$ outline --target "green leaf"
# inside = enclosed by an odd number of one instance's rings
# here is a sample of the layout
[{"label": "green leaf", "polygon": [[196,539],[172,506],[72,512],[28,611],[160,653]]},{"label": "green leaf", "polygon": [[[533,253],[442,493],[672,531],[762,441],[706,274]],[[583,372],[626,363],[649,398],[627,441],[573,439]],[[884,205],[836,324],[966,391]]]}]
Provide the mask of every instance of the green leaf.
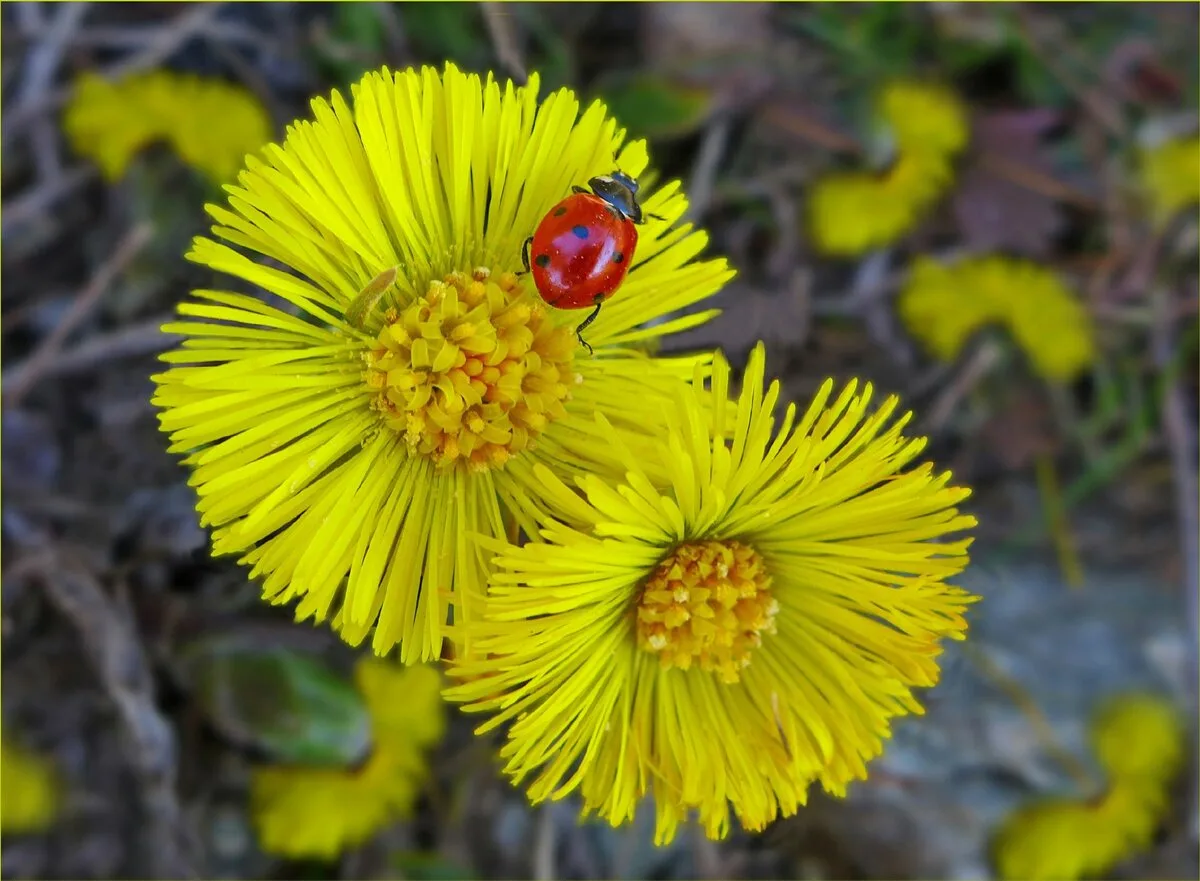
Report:
[{"label": "green leaf", "polygon": [[392,865],[407,881],[470,881],[472,874],[456,864],[448,861],[435,854],[409,851],[396,853],[391,856]]},{"label": "green leaf", "polygon": [[373,3],[337,3],[333,25],[333,32],[340,40],[356,46],[361,50],[376,53],[383,52],[384,40],[382,28],[377,11]]},{"label": "green leaf", "polygon": [[486,57],[484,51],[488,44],[477,4],[437,2],[407,3],[401,7],[403,20],[410,39],[420,54],[432,58],[443,58],[473,69],[478,61]]},{"label": "green leaf", "polygon": [[680,85],[650,74],[642,74],[616,82],[600,90],[600,96],[619,123],[628,128],[631,136],[651,139],[676,137],[693,132],[705,122],[712,108],[713,96],[706,90]]},{"label": "green leaf", "polygon": [[365,704],[351,682],[311,657],[280,648],[259,649],[225,641],[194,646],[184,659],[185,674],[190,681],[197,701],[214,726],[235,741],[260,747],[284,763],[345,766],[359,762],[371,747],[371,723]]}]

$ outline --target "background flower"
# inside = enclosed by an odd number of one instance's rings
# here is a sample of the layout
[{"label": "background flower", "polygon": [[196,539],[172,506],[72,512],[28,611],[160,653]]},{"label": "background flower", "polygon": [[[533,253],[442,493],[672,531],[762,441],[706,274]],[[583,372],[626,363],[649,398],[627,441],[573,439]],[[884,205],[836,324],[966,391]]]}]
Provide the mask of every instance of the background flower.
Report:
[{"label": "background flower", "polygon": [[992,322],[1006,327],[1038,373],[1049,379],[1064,381],[1074,378],[1096,360],[1094,334],[1090,316],[1075,296],[1051,270],[1030,261],[994,256],[963,259],[948,266],[925,256],[914,261],[897,303],[900,316],[911,334],[940,360],[953,360],[976,331]]},{"label": "background flower", "polygon": [[1120,861],[1149,846],[1170,804],[1169,787],[1182,766],[1183,734],[1176,714],[1169,702],[1155,695],[1134,693],[1113,698],[1099,711],[1092,726],[1093,751],[1107,779],[1101,792],[1081,798],[1057,798],[1033,803],[1010,814],[996,833],[993,847],[998,871],[1003,879],[1074,879],[1106,874]]},{"label": "background flower", "polygon": [[895,398],[870,412],[871,390],[851,384],[835,397],[828,381],[800,419],[790,404],[779,431],[773,431],[779,384],[763,389],[764,352],[760,345],[751,355],[740,396],[728,409],[728,366],[715,360],[710,398],[697,389],[682,394],[663,441],[671,467],[667,488],[659,490],[634,456],[626,456],[627,475],[616,485],[591,474],[578,480],[585,500],[543,467],[538,473],[564,512],[564,522],[547,522],[540,543],[499,549],[485,619],[476,624],[476,653],[457,662],[453,674],[468,680],[447,692],[469,710],[495,712],[478,730],[507,727],[506,770],[536,802],[580,789],[585,807],[616,825],[631,818],[642,795],[652,793],[657,807],[657,842],[667,843],[692,809],[711,838],[727,834],[729,809],[751,831],[798,809],[813,781],[839,796],[880,751],[893,716],[921,711],[911,689],[935,684],[940,638],[962,638],[969,595],[943,583],[964,567],[969,539],[934,540],[971,527],[975,520],[954,508],[969,494],[926,465],[909,470],[925,443],[901,436],[907,417],[894,421]]},{"label": "background flower", "polygon": [[1162,224],[1173,218],[1180,210],[1200,203],[1200,134],[1185,138],[1168,139],[1157,145],[1144,148],[1139,155],[1141,183],[1153,217],[1157,223]]},{"label": "background flower", "polygon": [[114,82],[93,74],[85,74],[77,82],[64,114],[64,129],[75,151],[95,161],[107,179],[117,181],[137,154],[156,141],[166,142],[183,162],[219,184],[232,180],[247,155],[262,148],[271,137],[271,121],[260,101],[246,89],[227,82],[163,70],[135,74]]},{"label": "background flower", "polygon": [[878,151],[887,157],[879,170],[871,171],[834,172],[817,180],[810,191],[808,205],[810,233],[819,252],[835,256],[854,256],[891,243],[910,230],[944,194],[954,179],[953,160],[966,144],[968,133],[966,113],[953,93],[940,86],[900,80],[886,85],[877,98],[876,116]]},{"label": "background flower", "polygon": [[351,105],[338,94],[313,102],[314,121],[297,122],[229,187],[229,207],[211,206],[215,236],[288,268],[256,263],[224,243],[198,238],[189,258],[260,287],[290,312],[255,296],[203,289],[178,310],[187,319],[164,328],[187,339],[164,357],[173,367],[155,378],[162,426],[192,468],[203,524],[213,526],[214,552],[241,554],[274,603],[298,600],[297,618],[335,618],[335,627],[354,645],[371,633],[378,653],[400,642],[405,663],[440,657],[450,602],[458,623],[470,623],[472,598],[483,591],[486,562],[468,535],[504,535],[504,515],[532,530],[543,490],[531,466],[542,462],[560,475],[613,469],[618,458],[595,434],[592,416],[600,412],[649,450],[660,398],[707,357],[650,360],[631,344],[702,323],[712,311],[644,325],[712,295],[732,274],[723,260],[693,262],[708,240],[678,221],[688,205],[673,183],[648,196],[644,208],[667,218],[644,227],[629,276],[588,332],[596,357],[582,357],[573,336],[580,314],[547,308],[517,276],[522,241],[571,186],[617,167],[638,176],[647,164],[644,143],[628,144],[598,102],[583,112],[568,89],[539,102],[537,77],[519,89],[449,67],[444,71],[371,72],[353,87]]},{"label": "background flower", "polygon": [[61,784],[56,771],[49,761],[15,742],[4,731],[0,732],[0,828],[5,833],[30,833],[43,831],[53,824],[59,813],[61,802]]},{"label": "background flower", "polygon": [[372,718],[373,749],[360,767],[348,769],[289,766],[262,766],[254,770],[251,786],[251,806],[261,846],[268,852],[292,858],[332,858],[351,846],[358,845],[392,821],[410,816],[428,772],[426,752],[441,739],[446,722],[440,691],[441,677],[437,670],[429,666],[403,667],[391,662],[366,658],[357,663],[354,677]]}]

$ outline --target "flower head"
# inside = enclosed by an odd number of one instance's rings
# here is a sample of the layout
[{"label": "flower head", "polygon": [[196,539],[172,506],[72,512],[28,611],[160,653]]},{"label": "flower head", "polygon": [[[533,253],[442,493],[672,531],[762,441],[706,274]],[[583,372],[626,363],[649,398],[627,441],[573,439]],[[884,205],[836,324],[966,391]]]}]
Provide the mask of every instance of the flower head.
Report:
[{"label": "flower head", "polygon": [[1162,224],[1173,218],[1180,210],[1197,204],[1200,200],[1200,134],[1185,138],[1168,139],[1156,145],[1144,149],[1140,155],[1140,174],[1142,187],[1151,212],[1156,222]]},{"label": "flower head", "polygon": [[1090,731],[1094,754],[1108,780],[1102,792],[1082,798],[1057,798],[1038,801],[1017,810],[1004,821],[993,839],[993,850],[1000,875],[1005,879],[1073,879],[1104,874],[1120,861],[1149,846],[1169,806],[1169,787],[1183,763],[1183,733],[1176,710],[1163,698],[1149,694],[1133,693],[1119,696],[1106,703],[1095,716]]},{"label": "flower head", "polygon": [[879,170],[834,172],[815,182],[808,205],[810,231],[817,249],[832,256],[854,256],[893,242],[910,230],[943,195],[954,179],[953,160],[966,144],[968,134],[967,117],[955,94],[937,85],[899,81],[887,85],[876,98],[876,119],[884,162]]},{"label": "flower head", "polygon": [[[713,311],[646,324],[714,294],[732,274],[722,260],[694,262],[707,237],[678,222],[687,202],[672,183],[645,199],[646,211],[668,218],[645,224],[628,277],[588,331],[596,356],[586,357],[573,340],[579,312],[552,309],[518,276],[522,241],[571,187],[617,168],[638,176],[648,163],[643,142],[627,144],[599,102],[582,113],[572,92],[560,89],[539,106],[537,76],[521,89],[448,68],[369,73],[353,88],[350,104],[338,94],[312,102],[314,119],[293,124],[282,146],[272,145],[228,187],[229,207],[209,206],[218,240],[197,238],[189,257],[267,292],[252,295],[204,289],[178,308],[186,320],[165,326],[186,340],[164,358],[172,368],[155,377],[161,425],[191,467],[203,524],[212,527],[215,552],[241,555],[274,603],[298,600],[297,618],[333,619],[342,636],[355,645],[373,631],[373,647],[382,653],[401,641],[404,662],[440,658],[451,604],[456,626],[468,622],[486,583],[486,561],[468,535],[505,535],[505,518],[533,530],[544,492],[532,466],[541,463],[566,480],[580,471],[611,472],[620,462],[595,430],[594,414],[601,413],[649,452],[661,399],[708,357],[657,360],[636,349],[642,341],[707,321]],[[272,265],[254,261],[230,245],[271,259]]]},{"label": "flower head", "polygon": [[969,136],[967,114],[960,100],[951,90],[936,84],[900,80],[888,83],[877,98],[879,120],[885,125],[900,154],[922,154],[953,158],[965,147]]},{"label": "flower head", "polygon": [[778,431],[772,431],[779,384],[763,389],[764,354],[761,345],[751,355],[740,396],[730,403],[728,366],[718,357],[708,393],[697,385],[680,393],[666,413],[666,477],[660,482],[608,431],[628,473],[617,483],[592,474],[578,480],[582,498],[544,466],[537,471],[559,506],[558,519],[546,522],[540,542],[500,547],[485,616],[474,624],[473,652],[456,661],[450,674],[464,680],[446,693],[471,711],[494,711],[480,731],[507,725],[506,770],[537,801],[581,790],[585,808],[616,825],[631,818],[638,800],[651,793],[657,804],[657,841],[667,842],[691,809],[712,838],[727,833],[730,807],[744,827],[756,830],[797,810],[814,780],[837,795],[879,754],[892,717],[922,711],[911,690],[937,682],[939,639],[963,637],[969,595],[943,583],[964,567],[969,538],[934,541],[975,524],[954,507],[969,495],[927,464],[909,469],[925,442],[904,437],[894,398],[870,413],[872,390],[851,384],[835,396],[828,381],[800,419],[790,405]]},{"label": "flower head", "polygon": [[136,155],[154,142],[166,141],[183,162],[218,182],[231,181],[247,154],[263,147],[271,137],[271,121],[261,103],[246,89],[218,80],[160,70],[133,75],[115,83],[91,73],[81,76],[64,114],[64,129],[75,151],[96,161],[107,180],[118,180]]},{"label": "flower head", "polygon": [[389,823],[410,815],[427,772],[425,751],[439,741],[445,728],[444,704],[440,695],[441,677],[436,669],[426,666],[405,667],[367,657],[356,666],[355,679],[372,719],[373,751],[360,767],[349,769],[277,766],[255,768],[251,783],[251,806],[262,849],[288,858],[330,858],[362,842]]},{"label": "flower head", "polygon": [[19,834],[43,831],[51,825],[58,815],[61,803],[61,784],[56,770],[48,760],[10,739],[6,733],[0,731],[0,831]]},{"label": "flower head", "polygon": [[1150,845],[1166,804],[1165,796],[1161,789],[1143,786],[1134,781],[1118,781],[1099,797],[1088,801],[1062,798],[1038,802],[1018,810],[1008,817],[993,840],[993,851],[999,876],[1006,881],[1064,881],[1106,874],[1118,861]]},{"label": "flower head", "polygon": [[976,331],[992,322],[1006,327],[1038,373],[1052,380],[1071,380],[1096,359],[1092,322],[1084,307],[1053,271],[1031,261],[994,256],[965,259],[948,266],[923,256],[914,261],[898,301],[899,314],[907,328],[934,356],[942,360],[953,360]]}]

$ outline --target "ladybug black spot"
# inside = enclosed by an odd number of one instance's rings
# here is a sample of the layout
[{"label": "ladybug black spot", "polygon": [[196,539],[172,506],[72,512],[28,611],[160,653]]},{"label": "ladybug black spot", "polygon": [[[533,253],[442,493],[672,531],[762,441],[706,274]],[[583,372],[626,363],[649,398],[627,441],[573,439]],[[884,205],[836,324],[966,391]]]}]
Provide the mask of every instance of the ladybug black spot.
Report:
[{"label": "ladybug black spot", "polygon": [[622,252],[618,252],[613,255],[613,262],[619,264],[624,262],[625,256]]},{"label": "ladybug black spot", "polygon": [[557,217],[561,217],[567,213],[567,207],[559,207],[553,212],[553,216]]},{"label": "ladybug black spot", "polygon": [[541,254],[536,257],[534,262],[541,268],[548,266],[551,261],[550,255],[546,254]]},{"label": "ladybug black spot", "polygon": [[589,234],[588,228],[582,225],[577,225],[572,228],[573,235],[580,239],[586,239]]}]

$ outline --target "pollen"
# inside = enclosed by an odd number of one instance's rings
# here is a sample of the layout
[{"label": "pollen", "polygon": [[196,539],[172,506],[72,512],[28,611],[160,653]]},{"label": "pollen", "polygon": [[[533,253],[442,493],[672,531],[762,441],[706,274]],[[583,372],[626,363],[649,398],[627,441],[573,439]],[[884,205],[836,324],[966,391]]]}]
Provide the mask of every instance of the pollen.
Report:
[{"label": "pollen", "polygon": [[430,283],[427,291],[402,309],[390,309],[372,347],[365,353],[367,385],[378,392],[372,403],[385,426],[399,434],[414,452],[429,457],[440,467],[483,471],[504,465],[513,455],[531,447],[550,423],[563,416],[573,378],[574,338],[568,329],[554,326],[539,303],[525,296],[517,276],[510,272],[494,275],[484,267],[469,273],[457,272]]},{"label": "pollen", "polygon": [[762,558],[753,548],[735,541],[706,541],[679,545],[654,571],[643,587],[637,610],[637,637],[639,648],[659,656],[661,667],[688,669],[695,663],[702,670],[715,672],[724,683],[738,683],[742,669],[750,664],[753,650],[762,643],[762,633],[775,634],[779,604],[770,594],[771,578]]}]

